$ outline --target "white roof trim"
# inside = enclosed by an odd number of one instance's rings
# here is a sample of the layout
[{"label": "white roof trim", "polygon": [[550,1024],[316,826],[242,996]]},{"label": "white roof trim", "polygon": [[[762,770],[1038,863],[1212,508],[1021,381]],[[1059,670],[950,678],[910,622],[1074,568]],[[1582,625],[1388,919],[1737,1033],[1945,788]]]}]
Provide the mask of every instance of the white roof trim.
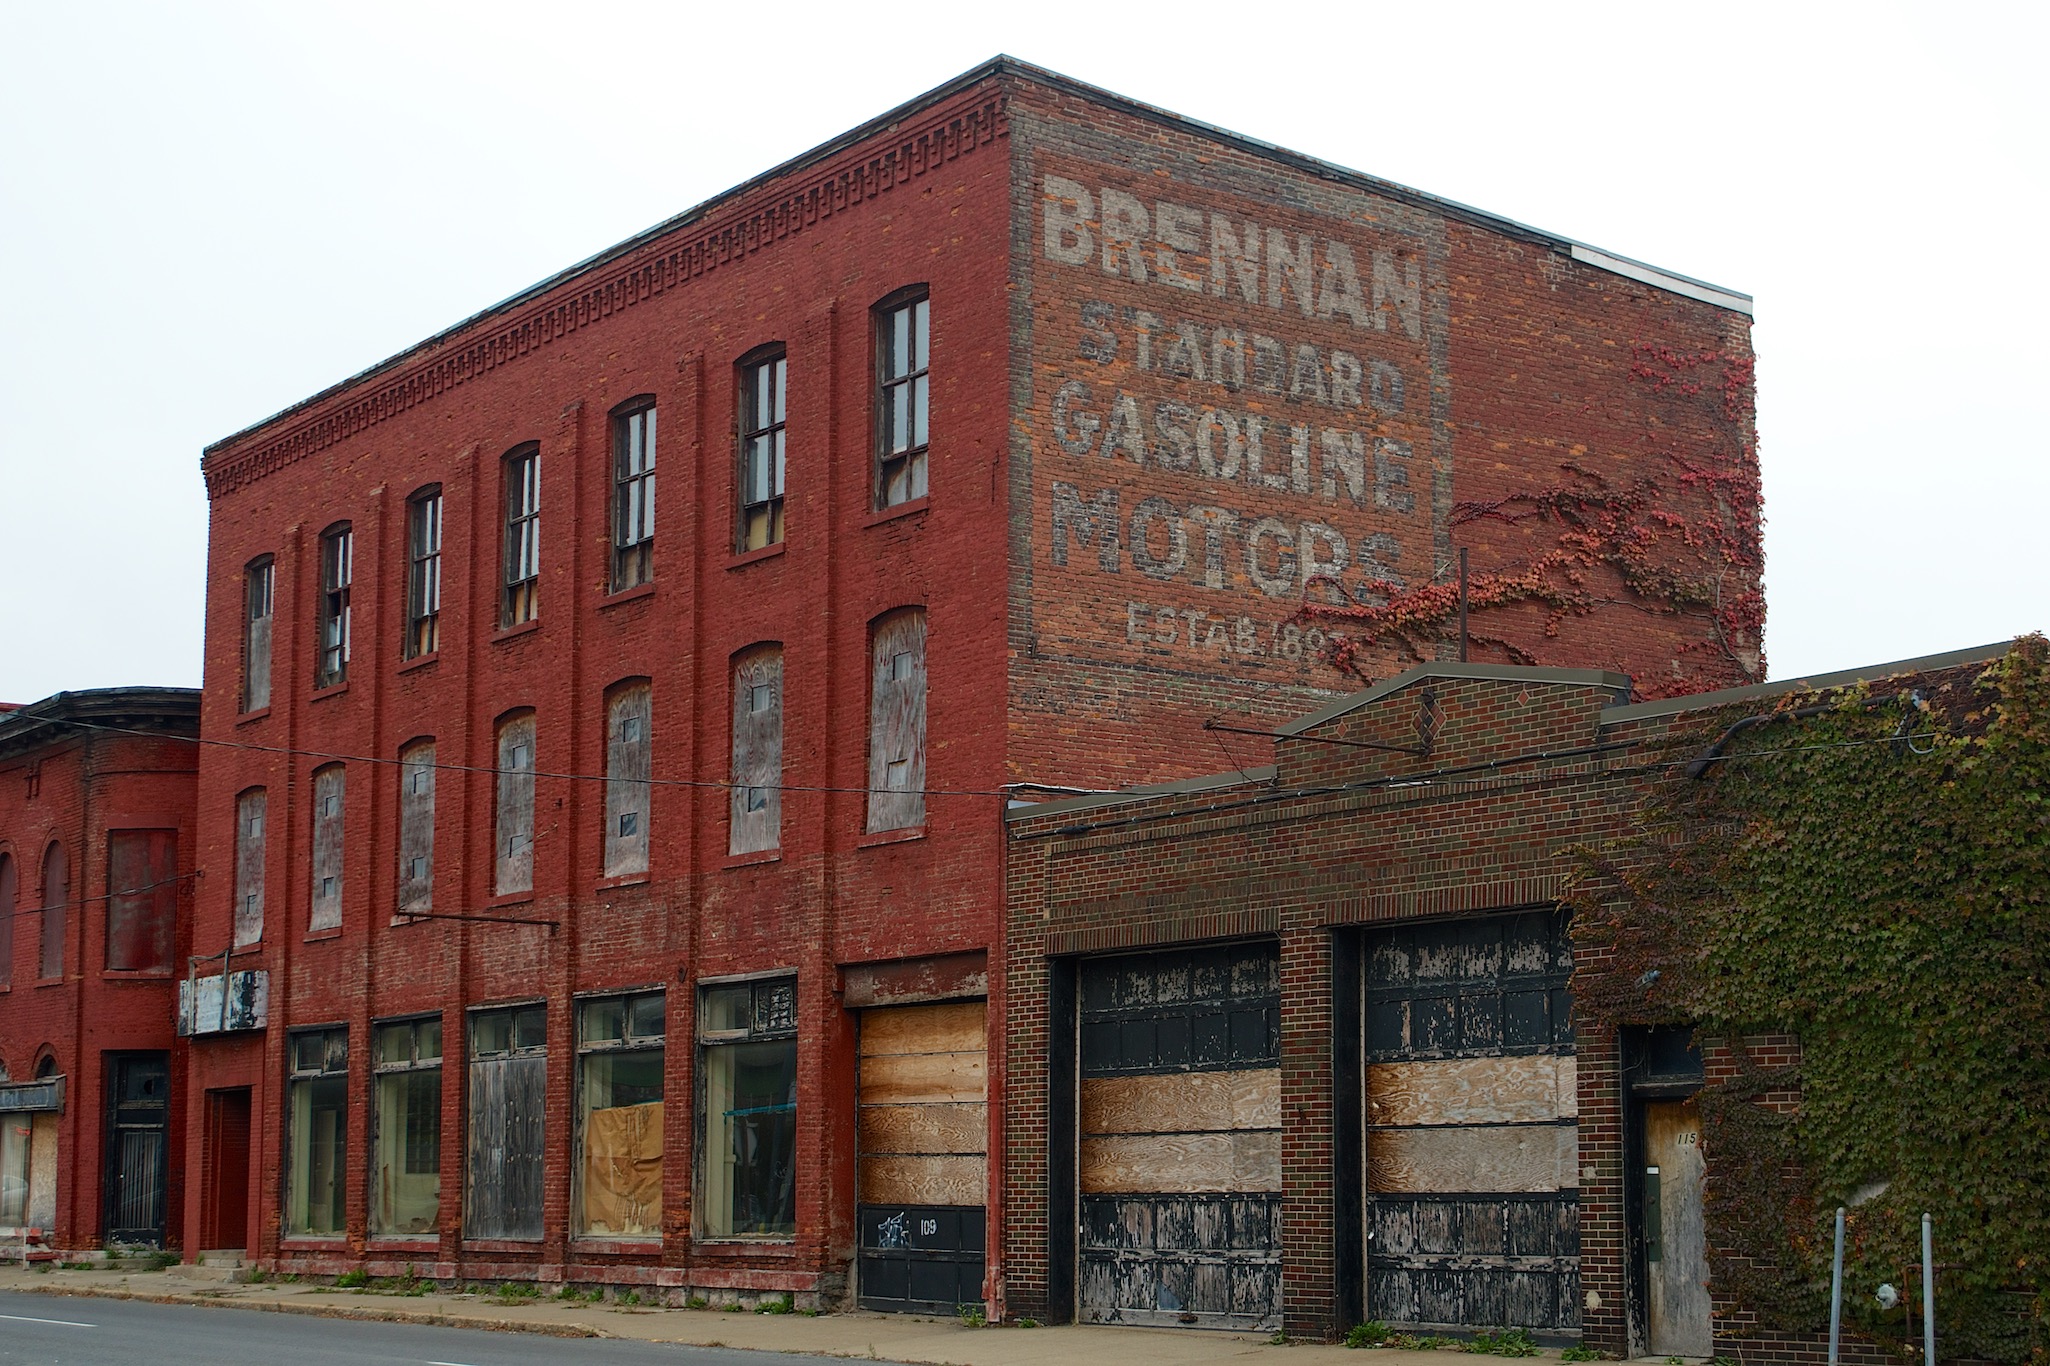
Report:
[{"label": "white roof trim", "polygon": [[1754,312],[1752,296],[1711,285],[1575,243],[1570,247],[1573,259],[1662,289],[1751,316]]}]

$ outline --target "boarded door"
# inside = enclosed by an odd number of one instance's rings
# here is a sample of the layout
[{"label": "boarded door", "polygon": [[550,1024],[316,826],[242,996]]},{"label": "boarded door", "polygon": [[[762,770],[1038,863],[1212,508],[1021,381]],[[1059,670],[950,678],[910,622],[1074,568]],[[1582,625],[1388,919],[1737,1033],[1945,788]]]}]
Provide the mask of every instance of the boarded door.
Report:
[{"label": "boarded door", "polygon": [[983,1001],[871,1009],[861,1013],[858,1130],[859,1228],[860,1232],[859,1303],[866,1309],[953,1313],[959,1305],[983,1302],[987,1191],[986,1006]]},{"label": "boarded door", "polygon": [[535,1239],[542,1237],[542,1184],[546,1059],[540,1055],[476,1060],[470,1064],[470,1127],[466,1182],[465,1235],[472,1238]]},{"label": "boarded door", "polygon": [[1643,1205],[1649,1345],[1653,1354],[1706,1357],[1713,1352],[1703,1209],[1704,1169],[1699,1120],[1694,1100],[1646,1103],[1644,1110],[1646,1168]]},{"label": "boarded door", "polygon": [[1392,929],[1371,935],[1366,990],[1368,1317],[1406,1328],[1515,1326],[1569,1330],[1579,1325],[1576,1076],[1567,982],[1572,958],[1564,914],[1542,911]]},{"label": "boarded door", "polygon": [[201,1251],[247,1249],[251,1108],[251,1093],[247,1087],[206,1091],[207,1111],[205,1139],[205,1215]]},{"label": "boarded door", "polygon": [[109,1055],[108,1137],[106,1151],[106,1240],[110,1243],[160,1245],[164,1235],[168,1114],[168,1062],[165,1054]]},{"label": "boarded door", "polygon": [[1085,1321],[1269,1329],[1280,1324],[1280,1190],[1279,953],[1272,943],[1096,959],[1081,966],[1080,1207],[1080,1312]]}]

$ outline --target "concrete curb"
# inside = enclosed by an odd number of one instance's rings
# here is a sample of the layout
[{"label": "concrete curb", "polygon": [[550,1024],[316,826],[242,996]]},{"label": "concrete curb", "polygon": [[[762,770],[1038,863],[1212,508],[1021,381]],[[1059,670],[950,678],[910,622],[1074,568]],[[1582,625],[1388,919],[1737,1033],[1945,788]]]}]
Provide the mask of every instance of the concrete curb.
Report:
[{"label": "concrete curb", "polygon": [[591,1325],[472,1316],[431,1310],[413,1311],[347,1304],[298,1303],[289,1301],[219,1297],[200,1291],[161,1294],[108,1287],[53,1286],[24,1291],[58,1297],[130,1300],[148,1303],[269,1312],[361,1321],[421,1324],[582,1339],[617,1339],[621,1336]]}]

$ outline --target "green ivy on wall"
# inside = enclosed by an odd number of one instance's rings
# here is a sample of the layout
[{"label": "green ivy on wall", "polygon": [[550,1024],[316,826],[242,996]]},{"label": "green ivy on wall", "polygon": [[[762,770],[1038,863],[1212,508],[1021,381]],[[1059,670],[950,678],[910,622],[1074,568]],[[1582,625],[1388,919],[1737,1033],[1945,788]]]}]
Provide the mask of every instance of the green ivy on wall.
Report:
[{"label": "green ivy on wall", "polygon": [[[1770,720],[1746,726],[1697,780],[1683,767],[1749,709],[1721,710],[1672,738],[1637,839],[1579,855],[1576,938],[1609,951],[1603,968],[1576,977],[1576,1007],[1590,1024],[1687,1022],[1737,1048],[1738,1074],[1702,1093],[1713,1269],[1716,1287],[1779,1332],[1825,1329],[1834,1208],[1851,1205],[1846,1274],[1846,1324],[1888,1343],[1908,1339],[1906,1309],[1880,1310],[1872,1291],[1886,1282],[1919,1299],[1920,1214],[1934,1215],[1942,1356],[2050,1361],[2050,643],[2030,635],[1995,663],[1775,702]],[[1740,1041],[1771,1032],[1798,1035],[1802,1059],[1786,1071],[1754,1067]],[[1763,1104],[1775,1090],[1799,1102]]]}]

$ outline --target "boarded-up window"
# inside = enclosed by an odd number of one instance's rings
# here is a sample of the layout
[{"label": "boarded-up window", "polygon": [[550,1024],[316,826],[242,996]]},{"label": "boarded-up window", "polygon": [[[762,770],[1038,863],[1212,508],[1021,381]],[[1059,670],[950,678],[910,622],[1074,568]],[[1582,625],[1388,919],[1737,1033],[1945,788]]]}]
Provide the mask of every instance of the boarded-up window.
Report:
[{"label": "boarded-up window", "polygon": [[111,971],[167,971],[171,968],[177,892],[177,843],[175,830],[117,830],[109,832],[106,968]]},{"label": "boarded-up window", "polygon": [[262,940],[264,924],[265,835],[267,796],[263,789],[252,789],[238,797],[235,892],[233,919],[233,945],[239,948]]},{"label": "boarded-up window", "polygon": [[618,685],[607,697],[607,770],[603,870],[607,877],[647,872],[649,861],[651,719],[652,715],[651,686],[646,680]]},{"label": "boarded-up window", "polygon": [[797,1059],[795,980],[790,978],[704,987],[699,1010],[703,1142],[700,1149],[699,1227],[703,1237],[789,1237],[795,1234],[795,1158]]},{"label": "boarded-up window", "polygon": [[471,1062],[469,1068],[469,1123],[465,1186],[464,1233],[471,1238],[540,1239],[543,1231],[543,1179],[546,1067],[546,1007],[538,1004],[476,1012],[471,1017]]},{"label": "boarded-up window", "polygon": [[373,1036],[373,1159],[370,1225],[372,1234],[417,1234],[435,1231],[439,1227],[442,1021],[435,1017],[377,1026]]},{"label": "boarded-up window", "polygon": [[868,829],[870,833],[918,827],[925,823],[926,709],[926,624],[923,609],[912,609],[887,616],[874,626],[872,643]]},{"label": "boarded-up window", "polygon": [[308,929],[315,932],[339,928],[342,920],[342,899],[345,789],[345,769],[340,765],[331,765],[315,772],[313,782],[313,821],[311,851],[311,906]]},{"label": "boarded-up window", "polygon": [[401,914],[425,912],[432,908],[436,757],[435,742],[423,739],[406,746],[400,754],[399,853],[397,908]]},{"label": "boarded-up window", "polygon": [[270,688],[275,563],[268,556],[249,566],[245,572],[244,633],[244,685],[243,708],[244,712],[260,710],[270,704]]},{"label": "boarded-up window", "polygon": [[294,1032],[289,1045],[287,1186],[284,1223],[287,1234],[339,1234],[345,1230],[348,1038],[346,1027]]},{"label": "boarded-up window", "polygon": [[63,976],[64,949],[70,888],[68,856],[60,843],[52,843],[47,849],[43,864],[43,895],[40,944],[40,976],[46,980]]},{"label": "boarded-up window", "polygon": [[737,854],[778,848],[780,840],[783,722],[783,660],[780,646],[763,646],[745,653],[736,660],[734,679],[729,853]]},{"label": "boarded-up window", "polygon": [[665,995],[660,991],[583,1001],[578,1010],[579,1092],[578,1231],[589,1236],[661,1236],[665,1005]]},{"label": "boarded-up window", "polygon": [[500,895],[533,890],[533,837],[535,778],[535,720],[532,712],[517,714],[500,722],[497,732],[497,775],[496,779],[494,889]]},{"label": "boarded-up window", "polygon": [[18,873],[15,860],[5,852],[0,852],[0,986],[10,985],[12,980],[14,937],[13,932],[18,896]]}]

